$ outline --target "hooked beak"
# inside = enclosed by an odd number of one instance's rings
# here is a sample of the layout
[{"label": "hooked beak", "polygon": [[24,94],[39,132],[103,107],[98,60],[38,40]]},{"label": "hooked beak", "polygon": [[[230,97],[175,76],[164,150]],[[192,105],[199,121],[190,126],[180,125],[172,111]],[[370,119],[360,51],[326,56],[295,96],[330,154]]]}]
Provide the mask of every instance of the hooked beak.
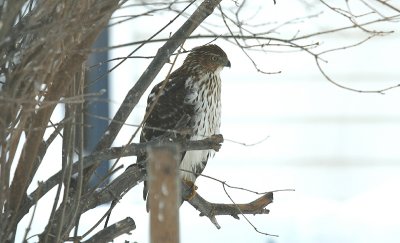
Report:
[{"label": "hooked beak", "polygon": [[230,69],[231,65],[231,61],[230,63],[229,59],[225,65],[225,67],[229,67]]}]

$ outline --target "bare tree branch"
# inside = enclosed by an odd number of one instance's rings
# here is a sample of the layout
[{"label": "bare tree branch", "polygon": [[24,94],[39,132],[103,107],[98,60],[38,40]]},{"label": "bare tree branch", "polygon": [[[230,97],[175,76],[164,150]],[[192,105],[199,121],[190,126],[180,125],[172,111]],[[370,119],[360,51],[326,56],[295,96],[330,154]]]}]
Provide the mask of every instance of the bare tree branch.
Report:
[{"label": "bare tree branch", "polygon": [[[70,74],[74,73],[80,69],[89,52],[85,51],[68,53],[68,50],[79,49],[87,49],[94,41],[117,6],[119,1],[93,1],[82,4],[72,4],[68,8],[60,3],[45,1],[37,2],[35,10],[41,9],[40,14],[26,14],[27,25],[23,26],[19,24],[14,27],[30,28],[34,25],[42,22],[44,27],[41,32],[36,32],[34,41],[24,41],[16,42],[26,44],[21,50],[19,62],[15,64],[13,71],[9,73],[5,86],[1,91],[1,96],[15,98],[25,95],[31,98],[32,102],[22,106],[21,114],[24,119],[30,118],[31,124],[27,123],[27,127],[40,127],[44,129],[27,130],[26,140],[17,165],[15,175],[10,187],[9,198],[6,211],[10,215],[2,214],[3,219],[8,221],[2,225],[0,239],[11,239],[15,236],[16,220],[20,204],[41,160],[37,158],[40,145],[43,139],[45,128],[49,121],[56,104],[40,109],[35,109],[36,104],[35,99],[37,93],[34,88],[42,84],[48,87],[46,94],[43,98],[43,102],[58,100],[66,94],[71,80]],[[10,118],[20,110],[19,104],[1,103],[0,107],[5,113],[0,122],[2,129],[10,123]],[[81,25],[77,25],[71,22],[63,22],[66,24],[47,32],[48,27],[61,23],[65,18],[74,19],[82,18]],[[59,50],[63,46],[66,51],[63,56],[58,52],[48,52],[49,49]],[[60,37],[50,42],[43,41],[53,34]],[[44,67],[52,67],[51,72],[44,71]],[[12,34],[2,32],[4,39],[7,34],[10,39]],[[7,6],[18,7],[18,4],[8,4]],[[2,27],[3,31],[14,25]],[[6,137],[2,134],[1,138],[3,143]],[[22,5],[25,1],[19,1]],[[50,18],[54,22],[49,23]],[[41,73],[35,70],[43,70]],[[57,82],[53,82],[56,76]],[[39,82],[36,86],[33,82]],[[25,33],[22,29],[20,34]],[[35,62],[30,61],[33,57]],[[54,62],[57,58],[58,62]]]},{"label": "bare tree branch", "polygon": [[[238,219],[238,215],[245,214],[268,214],[269,210],[264,208],[268,205],[273,202],[273,194],[274,193],[270,192],[266,194],[251,202],[244,204],[227,204],[211,203],[206,200],[197,193],[196,193],[194,197],[187,201],[200,212],[200,216],[204,216],[208,217],[211,221],[218,229],[221,227],[216,220],[215,216],[220,215],[229,215],[237,219]],[[185,195],[190,195],[189,187],[182,190],[187,194]]]},{"label": "bare tree branch", "polygon": [[91,237],[91,238],[87,240],[82,242],[83,243],[90,243],[105,242],[109,242],[121,235],[124,234],[128,233],[137,228],[133,219],[129,217],[126,218],[108,227],[103,229]]},{"label": "bare tree branch", "polygon": [[[223,141],[222,136],[215,136],[198,141],[171,141],[166,138],[151,142],[111,148],[112,143],[126,122],[129,115],[160,70],[172,55],[179,55],[176,49],[189,39],[204,39],[203,43],[210,43],[219,38],[236,46],[246,55],[257,71],[269,74],[278,72],[265,72],[250,52],[265,53],[302,52],[312,57],[318,70],[325,79],[340,88],[361,93],[374,93],[383,94],[389,90],[400,87],[400,84],[376,90],[363,90],[345,86],[342,81],[334,79],[327,70],[328,53],[337,52],[358,46],[372,39],[383,38],[395,32],[393,25],[400,21],[400,7],[396,1],[366,0],[336,2],[321,0],[315,0],[310,12],[303,16],[289,16],[281,22],[264,15],[261,21],[258,16],[265,10],[262,2],[238,1],[204,0],[198,3],[194,0],[140,1],[127,4],[128,0],[88,0],[74,1],[1,0],[0,5],[0,95],[0,185],[0,242],[11,242],[15,240],[17,226],[34,206],[34,212],[23,237],[28,240],[36,219],[35,210],[38,203],[53,187],[58,186],[53,203],[49,208],[50,218],[40,237],[41,241],[85,240],[95,227],[82,235],[79,228],[81,214],[98,206],[120,198],[131,188],[146,179],[146,172],[137,165],[132,166],[110,183],[89,188],[87,182],[99,161],[143,154],[147,148],[159,145],[179,144],[181,151],[210,149],[219,150]],[[107,75],[118,67],[129,58],[135,62],[143,58],[152,60],[127,95],[113,118],[97,116],[84,111],[83,102],[113,102],[97,97],[103,93],[86,93],[83,87],[88,84],[84,79],[87,68],[84,64],[90,53],[96,51],[105,51],[126,46],[136,46],[133,51],[123,57],[106,60],[90,68],[112,61],[120,61],[102,75]],[[246,214],[265,214],[269,212],[265,207],[272,202],[272,192],[262,193],[240,187],[233,187],[222,181],[203,175],[220,182],[231,203],[227,204],[211,203],[196,193],[188,202],[206,216],[219,228],[216,215],[231,215],[237,219],[241,214],[258,233],[269,235],[260,231],[247,219]],[[176,15],[145,40],[139,40],[121,45],[92,49],[92,44],[103,29],[117,26],[167,13]],[[83,128],[89,126],[83,119],[84,114],[111,122],[94,150],[85,156],[82,145],[85,139]],[[29,196],[27,192],[49,151],[54,146],[56,150],[61,150],[59,157],[51,158],[62,169],[39,185]],[[94,242],[105,239],[110,240],[135,228],[132,219],[126,219],[94,235],[86,242]],[[249,203],[236,204],[227,191],[228,187],[260,194],[259,198]],[[343,33],[361,34],[360,39],[350,43],[323,43],[329,38]],[[164,45],[155,53],[134,54],[145,46],[161,41]],[[176,24],[177,20],[186,21],[168,38],[158,37]],[[320,21],[327,12],[337,20],[336,24],[329,23],[325,26]],[[63,117],[52,117],[57,107],[67,109]],[[298,24],[308,23],[319,23],[309,28],[297,28]],[[122,167],[112,169],[102,178],[108,178]],[[118,13],[111,17],[117,9],[133,10],[128,13]],[[62,139],[62,147],[55,144],[56,139]],[[245,146],[254,145],[225,139]],[[208,17],[219,7],[213,19]],[[103,217],[92,226],[103,221]],[[199,27],[199,32],[191,35]],[[179,132],[170,130],[171,134]],[[138,129],[131,137],[136,136]],[[71,231],[75,225],[75,233]]]},{"label": "bare tree branch", "polygon": [[[157,140],[144,143],[126,145],[128,146],[115,147],[98,152],[84,157],[82,162],[80,161],[75,162],[72,166],[72,175],[78,172],[79,165],[82,163],[83,167],[86,168],[101,160],[109,160],[117,158],[138,155],[145,153],[148,147],[164,145],[168,146],[175,143],[170,141],[158,141]],[[21,219],[29,210],[34,204],[34,200],[35,198],[39,199],[59,183],[62,177],[62,170],[52,176],[46,181],[42,183],[40,187],[33,191],[26,199],[21,207],[18,219]],[[219,150],[223,141],[222,135],[217,135],[198,141],[191,141],[179,144],[179,148],[183,151],[196,150],[213,149],[217,152]],[[123,188],[122,184],[120,188]]]},{"label": "bare tree branch", "polygon": [[202,22],[206,18],[212,13],[221,0],[215,0],[211,1],[204,1],[196,10],[192,15],[166,42],[158,51],[156,56],[152,61],[138,80],[135,85],[128,93],[113,119],[119,122],[114,122],[112,121],[101,139],[94,150],[97,151],[109,147],[115,138],[122,126],[120,122],[125,122],[131,112],[138,102],[140,98],[153,80],[166,62],[168,61],[170,56]]}]

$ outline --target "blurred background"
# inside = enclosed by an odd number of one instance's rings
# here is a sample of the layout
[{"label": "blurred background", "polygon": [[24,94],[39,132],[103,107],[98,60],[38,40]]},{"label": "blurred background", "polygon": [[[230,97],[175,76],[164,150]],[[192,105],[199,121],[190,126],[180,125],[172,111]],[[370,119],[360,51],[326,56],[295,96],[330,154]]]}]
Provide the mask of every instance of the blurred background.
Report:
[{"label": "blurred background", "polygon": [[[226,216],[217,217],[222,229],[218,230],[207,218],[199,217],[198,212],[185,202],[180,210],[181,242],[252,242],[269,243],[304,242],[310,243],[327,242],[400,242],[400,197],[397,189],[400,184],[400,117],[399,113],[400,89],[392,89],[383,94],[354,92],[333,85],[319,71],[313,56],[303,51],[291,51],[283,49],[249,53],[260,70],[277,74],[264,74],[258,71],[239,47],[219,37],[213,42],[225,50],[233,66],[222,71],[222,123],[221,132],[226,140],[221,149],[208,164],[204,173],[233,185],[251,189],[259,192],[295,188],[294,192],[283,191],[274,193],[274,202],[267,207],[271,210],[269,215],[247,215],[249,219],[259,231],[280,236],[272,237],[257,233],[243,217],[239,220]],[[324,54],[323,58],[329,62],[321,64],[328,76],[341,85],[359,90],[380,90],[400,83],[399,51],[400,47],[399,25],[394,22],[372,27],[394,30],[393,34],[382,37],[378,36],[359,46]],[[318,1],[277,1],[275,6],[272,0],[261,3],[257,1],[247,1],[241,13],[243,18],[257,14],[251,21],[266,24],[257,26],[258,30],[274,28],[290,21],[287,25],[272,32],[273,36],[287,37],[348,26],[348,22]],[[109,29],[110,47],[146,39],[172,19],[177,14],[171,11],[160,14],[150,14],[137,20],[116,24]],[[141,195],[142,185],[130,191],[115,208],[111,217],[111,223],[129,216],[135,220],[137,228],[132,234],[119,237],[117,242],[149,242],[148,215]],[[110,118],[115,113],[126,94],[152,59],[140,58],[131,58],[109,74]],[[321,46],[316,48],[317,52],[357,43],[365,39],[366,34],[361,31],[351,29],[327,35],[319,35],[306,40],[303,44],[318,42]],[[220,183],[200,176],[197,182],[198,192],[211,202],[230,203]],[[230,189],[229,193],[238,204],[254,200],[258,196],[244,191]],[[143,117],[148,91],[127,123],[138,125]],[[89,212],[82,219],[80,226],[90,228],[93,217],[97,218],[109,208],[105,206]],[[163,41],[144,45],[135,55],[140,56],[155,55]],[[207,19],[205,26],[211,26],[221,33],[229,33],[218,15]],[[127,56],[136,46],[128,46],[121,48],[112,48],[109,53],[109,59]],[[113,145],[124,145],[136,128],[126,125]],[[118,11],[115,16],[130,16],[146,11],[145,7],[127,7]],[[185,14],[160,34],[157,38],[168,37],[185,21]],[[186,40],[184,48],[188,50],[207,43],[213,39]],[[158,83],[165,77],[170,65],[166,65],[152,85]],[[226,11],[236,8],[235,1],[224,1]],[[125,158],[120,162],[127,165],[135,162],[136,158]],[[206,33],[205,29],[199,28],[193,35]],[[185,56],[181,55],[175,68],[180,66]],[[354,11],[364,11],[355,4]],[[338,1],[338,6],[348,1]],[[121,19],[115,18],[114,23]]]},{"label": "blurred background", "polygon": [[[223,229],[217,230],[207,218],[199,217],[197,211],[185,202],[181,209],[181,238],[182,242],[337,242],[399,242],[400,197],[398,193],[400,182],[400,117],[399,113],[400,89],[389,90],[385,95],[356,93],[336,87],[327,81],[319,71],[312,56],[304,52],[249,52],[260,69],[267,72],[283,72],[279,74],[268,75],[258,72],[238,46],[218,38],[215,43],[225,50],[233,66],[222,71],[222,134],[226,140],[220,151],[208,164],[204,173],[234,185],[252,189],[260,192],[281,189],[295,189],[295,192],[277,192],[269,215],[248,216],[249,220],[262,232],[279,235],[279,237],[270,237],[257,233],[242,217],[239,221],[227,216],[217,217]],[[327,54],[324,58],[329,62],[323,66],[331,78],[343,85],[362,90],[377,90],[400,83],[400,69],[398,59],[400,47],[399,32],[382,38],[374,38],[360,46]],[[300,1],[277,1],[276,6],[269,0],[262,4],[249,0],[242,14],[251,16],[261,5],[256,22],[263,23],[270,21],[268,29],[296,18],[320,14],[316,20],[312,18],[297,22],[277,31],[280,35],[289,36],[297,31],[324,30],[336,25],[343,26],[339,18],[321,4],[312,6]],[[140,185],[124,198],[112,214],[115,219],[127,214],[135,219],[137,228],[130,237],[124,235],[121,240],[148,242],[148,221]],[[141,23],[118,25],[110,31],[111,46],[147,38],[175,15],[163,14],[143,18]],[[150,60],[131,59],[111,73],[111,113],[115,112],[129,88],[134,84]],[[364,33],[352,30],[338,34],[317,36],[311,40],[321,42],[323,49],[359,42],[365,37]],[[230,203],[220,183],[201,177],[197,180],[198,192],[210,201]],[[229,190],[235,202],[247,202],[255,199],[258,195]],[[147,93],[141,100],[140,109],[136,109],[132,115],[131,124],[139,124],[143,117]],[[147,45],[139,52],[143,55],[154,55],[163,42]],[[111,58],[125,56],[131,51],[132,47],[111,50]],[[211,40],[186,40],[185,49],[204,44]],[[207,23],[223,26],[219,17],[207,18]],[[166,37],[180,25],[179,21],[162,33]],[[153,84],[160,82],[171,66],[167,65]],[[115,143],[125,144],[129,136],[120,136]],[[255,143],[267,137],[264,142],[251,146],[244,146],[231,141],[249,144]],[[135,128],[128,127],[121,134],[131,135]],[[179,56],[177,68],[185,57]],[[201,28],[193,35],[205,32]],[[392,25],[394,30],[399,31],[398,25]],[[228,33],[226,29],[218,33]],[[128,164],[135,160],[128,159]]]}]

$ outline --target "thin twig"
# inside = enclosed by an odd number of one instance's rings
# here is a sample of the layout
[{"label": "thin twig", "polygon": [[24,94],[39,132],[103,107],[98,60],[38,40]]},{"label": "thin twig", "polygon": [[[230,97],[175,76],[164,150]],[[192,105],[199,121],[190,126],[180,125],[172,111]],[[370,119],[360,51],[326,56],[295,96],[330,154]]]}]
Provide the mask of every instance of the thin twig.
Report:
[{"label": "thin twig", "polygon": [[[266,233],[267,232],[263,232],[257,229],[254,225],[246,216],[240,208],[238,205],[237,208],[240,212],[240,213],[245,220],[252,226],[255,231],[259,233],[264,235],[278,237],[278,235]],[[225,184],[222,184],[223,188],[225,192],[225,193],[233,204],[237,205],[227,191],[225,187]]]},{"label": "thin twig", "polygon": [[[38,203],[38,198],[35,198],[36,204],[35,202],[31,217],[27,226],[25,232],[23,239],[24,239],[23,241],[24,243],[28,241],[28,240],[27,236],[31,228],[36,211]],[[38,182],[38,188],[40,191],[41,187],[41,183],[39,182]]]},{"label": "thin twig", "polygon": [[89,84],[89,85],[93,85],[95,83],[99,80],[100,80],[106,75],[114,70],[118,67],[123,63],[131,56],[147,43],[149,42],[155,37],[159,34],[170,25],[184,12],[196,1],[192,1],[181,11],[170,21],[159,30],[150,37],[146,40],[148,41],[142,43],[136,48],[131,52],[123,59],[111,68],[105,73],[101,75]]},{"label": "thin twig", "polygon": [[296,191],[293,189],[281,189],[272,191],[260,192],[259,192],[249,189],[243,187],[233,186],[227,183],[227,182],[216,178],[208,175],[196,173],[195,172],[179,168],[181,169],[178,170],[194,174],[197,176],[199,176],[213,180],[222,184],[230,188],[244,191],[252,193],[258,195],[264,195],[270,192],[274,192],[289,191]]},{"label": "thin twig", "polygon": [[316,58],[315,57],[315,61],[319,70],[324,77],[331,83],[336,86],[337,86],[340,88],[351,91],[361,93],[368,93],[385,94],[386,91],[400,87],[400,83],[389,87],[378,90],[364,90],[356,89],[345,86],[342,85],[333,80],[323,69],[318,59]]}]

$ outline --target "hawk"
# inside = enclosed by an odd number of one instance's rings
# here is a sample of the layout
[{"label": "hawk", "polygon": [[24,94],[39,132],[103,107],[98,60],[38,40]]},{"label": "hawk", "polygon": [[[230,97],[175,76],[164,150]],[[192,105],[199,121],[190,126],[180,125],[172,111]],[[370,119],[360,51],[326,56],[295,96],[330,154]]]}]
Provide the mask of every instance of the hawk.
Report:
[{"label": "hawk", "polygon": [[[161,137],[175,130],[176,139],[193,140],[200,140],[215,134],[219,134],[221,121],[221,85],[220,72],[225,67],[232,66],[225,52],[218,45],[205,45],[192,49],[185,59],[181,67],[171,73],[167,82],[163,86],[163,82],[155,85],[148,97],[147,103],[146,114],[153,107],[147,119],[143,125],[140,138],[140,142],[147,142]],[[214,155],[214,150],[205,150],[187,151],[182,153],[179,169],[181,169],[180,174],[184,182],[194,187],[194,183],[199,174],[201,174],[205,167],[209,158]],[[144,184],[143,197],[145,201],[148,193],[147,184],[145,180]],[[137,157],[137,164],[145,160],[147,155],[143,155]]]}]

